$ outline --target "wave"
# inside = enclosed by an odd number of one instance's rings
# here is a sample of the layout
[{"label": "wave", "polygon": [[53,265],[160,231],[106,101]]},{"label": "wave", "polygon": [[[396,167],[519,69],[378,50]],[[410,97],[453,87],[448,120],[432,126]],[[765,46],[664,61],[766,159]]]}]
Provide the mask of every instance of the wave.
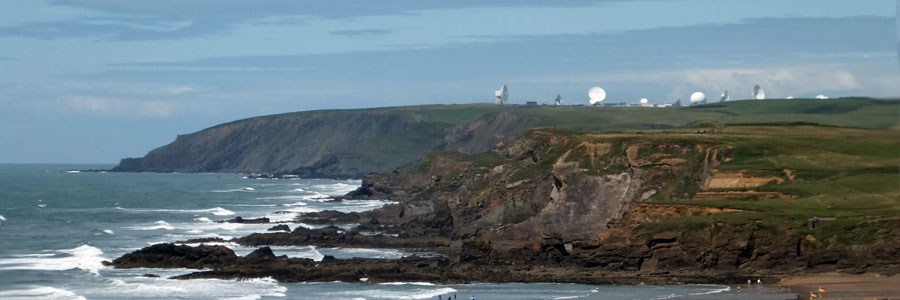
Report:
[{"label": "wave", "polygon": [[382,285],[415,285],[430,286],[434,286],[434,284],[433,283],[425,282],[387,282],[385,283],[379,283]]},{"label": "wave", "polygon": [[371,296],[372,298],[385,299],[428,299],[435,298],[440,295],[447,295],[458,291],[454,289],[447,287],[435,289],[416,289],[405,291],[379,290],[366,290],[340,293],[347,295],[349,294],[354,295],[362,294]]},{"label": "wave", "polygon": [[220,207],[216,207],[208,210],[211,214],[219,216],[227,216],[236,214],[234,212]]},{"label": "wave", "polygon": [[160,220],[155,222],[154,221],[153,225],[143,226],[136,226],[126,227],[126,228],[134,230],[157,230],[161,229],[168,230],[174,230],[175,228],[168,223],[162,220]]},{"label": "wave", "polygon": [[243,188],[232,189],[212,190],[209,191],[211,192],[220,193],[239,192],[251,192],[255,191],[255,189],[251,187],[241,187]]},{"label": "wave", "polygon": [[82,245],[76,248],[52,251],[56,253],[54,256],[33,256],[4,259],[0,259],[0,270],[62,270],[79,269],[88,271],[95,275],[99,275],[99,270],[104,267],[101,262],[106,259],[102,258],[103,252],[98,248],[87,245]]},{"label": "wave", "polygon": [[690,296],[695,296],[713,294],[726,292],[731,290],[731,288],[727,286],[721,286],[720,288],[709,291],[704,292],[692,293],[688,295]]},{"label": "wave", "polygon": [[116,206],[115,209],[124,211],[135,212],[161,212],[184,213],[204,213],[204,212],[219,216],[227,216],[236,214],[232,211],[228,210],[221,207],[217,207],[208,209],[198,209],[194,210],[188,209],[140,209],[124,208]]},{"label": "wave", "polygon": [[0,216],[0,221],[6,221],[7,219],[1,215]]},{"label": "wave", "polygon": [[148,269],[146,270],[135,270],[134,274],[139,274],[143,272],[152,272],[157,275],[161,271],[164,276],[157,278],[150,278],[139,276],[104,280],[109,283],[99,288],[94,287],[84,295],[88,298],[121,299],[192,299],[196,298],[207,299],[259,299],[265,297],[286,297],[287,288],[270,278],[247,280],[198,279],[186,280],[180,280],[166,279],[166,273],[173,275],[180,273]]},{"label": "wave", "polygon": [[42,286],[27,286],[20,289],[16,289],[0,291],[0,299],[14,300],[23,299],[34,299],[36,298],[53,300],[55,299],[78,300],[85,300],[86,298],[78,295],[73,292],[66,290],[52,287]]}]

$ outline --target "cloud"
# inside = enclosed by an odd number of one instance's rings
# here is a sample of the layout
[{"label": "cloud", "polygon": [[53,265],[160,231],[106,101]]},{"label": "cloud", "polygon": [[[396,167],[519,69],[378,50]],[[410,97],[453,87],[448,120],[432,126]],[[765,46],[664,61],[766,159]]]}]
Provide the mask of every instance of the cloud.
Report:
[{"label": "cloud", "polygon": [[160,101],[133,101],[119,100],[93,96],[77,95],[70,95],[62,98],[58,106],[56,106],[56,111],[61,114],[84,113],[99,115],[138,116],[160,118],[170,117],[174,111],[174,107],[171,103]]},{"label": "cloud", "polygon": [[181,94],[195,91],[195,89],[189,86],[176,86],[172,87],[169,87],[163,88],[167,91],[172,94],[178,95]]},{"label": "cloud", "polygon": [[374,36],[378,36],[390,34],[395,31],[387,29],[361,29],[359,30],[341,30],[331,31],[330,34],[332,35],[348,37]]},{"label": "cloud", "polygon": [[623,0],[572,0],[548,2],[533,0],[510,0],[488,1],[467,0],[453,1],[418,0],[372,1],[328,0],[310,0],[304,1],[282,0],[267,1],[263,4],[239,0],[194,0],[190,1],[170,0],[145,1],[91,0],[71,0],[67,1],[52,1],[52,5],[66,6],[100,12],[105,16],[60,21],[38,22],[0,27],[0,36],[13,36],[43,39],[82,37],[96,37],[116,41],[129,41],[175,39],[206,36],[228,32],[242,24],[299,24],[305,18],[343,19],[367,16],[411,14],[418,11],[491,7],[557,7],[593,5],[599,2],[614,2]]}]

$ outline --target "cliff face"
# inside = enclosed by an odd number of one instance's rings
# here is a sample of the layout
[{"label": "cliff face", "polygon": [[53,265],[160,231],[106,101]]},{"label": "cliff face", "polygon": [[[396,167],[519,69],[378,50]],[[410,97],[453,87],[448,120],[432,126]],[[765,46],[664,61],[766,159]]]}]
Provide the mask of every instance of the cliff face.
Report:
[{"label": "cliff face", "polygon": [[554,239],[567,243],[589,239],[598,232],[617,226],[630,205],[655,195],[660,198],[689,198],[691,191],[707,172],[708,161],[722,158],[703,154],[716,149],[714,145],[684,145],[669,143],[607,142],[567,136],[552,130],[536,130],[527,137],[501,144],[493,151],[471,156],[450,152],[443,152],[428,157],[421,163],[401,172],[366,175],[361,188],[348,196],[354,197],[387,198],[405,201],[401,208],[388,207],[374,212],[379,223],[392,223],[402,227],[421,227],[423,219],[432,218],[421,230],[425,233],[443,235],[461,239],[477,237],[495,241],[507,239],[540,243],[545,239]]},{"label": "cliff face", "polygon": [[468,153],[475,153],[487,150],[496,143],[510,138],[531,126],[533,119],[509,113],[489,114],[468,122],[456,124],[425,120],[415,114],[399,111],[351,110],[300,113],[248,119],[224,124],[194,133],[180,136],[171,144],[155,149],[142,158],[124,158],[113,171],[134,172],[226,172],[292,174],[310,178],[358,178],[369,172],[383,172],[411,165],[433,150],[440,149],[452,149]]},{"label": "cliff face", "polygon": [[681,276],[762,276],[792,274],[811,271],[874,272],[897,273],[899,245],[893,242],[900,230],[883,230],[883,235],[871,241],[854,244],[831,243],[826,247],[816,243],[815,232],[786,212],[762,213],[738,209],[676,204],[680,202],[740,199],[747,204],[770,198],[774,201],[787,201],[796,195],[754,190],[767,185],[780,185],[796,177],[787,170],[748,170],[756,176],[740,172],[719,170],[720,164],[747,156],[746,146],[735,147],[720,136],[658,136],[647,138],[633,134],[575,135],[544,129],[528,133],[525,137],[499,145],[493,151],[472,156],[449,152],[433,154],[420,163],[402,172],[366,175],[362,187],[348,196],[354,198],[388,198],[402,202],[357,216],[362,229],[376,231],[395,231],[406,237],[441,236],[451,241],[451,255],[461,266],[506,265],[525,264],[587,269],[599,272],[636,272],[649,275],[674,274]]}]

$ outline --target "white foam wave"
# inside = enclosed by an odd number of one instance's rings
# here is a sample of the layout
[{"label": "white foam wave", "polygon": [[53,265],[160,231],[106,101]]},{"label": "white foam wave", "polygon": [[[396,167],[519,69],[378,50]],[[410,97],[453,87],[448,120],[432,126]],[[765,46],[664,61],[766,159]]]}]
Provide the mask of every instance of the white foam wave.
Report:
[{"label": "white foam wave", "polygon": [[340,294],[359,294],[370,295],[375,298],[392,299],[426,299],[435,298],[439,295],[445,295],[457,292],[457,290],[447,287],[442,288],[432,289],[416,289],[404,291],[380,290],[371,290],[347,292],[344,292]]},{"label": "white foam wave", "polygon": [[425,282],[389,282],[385,283],[381,283],[379,284],[386,285],[415,285],[430,286],[434,286],[434,284],[433,283]]},{"label": "white foam wave", "polygon": [[132,212],[160,212],[183,213],[210,213],[214,215],[221,216],[226,216],[236,214],[232,211],[228,210],[221,207],[217,207],[208,209],[198,209],[194,210],[188,209],[139,209],[123,208],[118,206],[114,209]]},{"label": "white foam wave", "polygon": [[727,286],[721,286],[719,288],[704,292],[692,293],[688,295],[691,296],[695,296],[713,294],[726,292],[731,290],[731,288]]},{"label": "white foam wave", "polygon": [[239,192],[251,192],[255,191],[255,189],[251,187],[243,187],[241,188],[233,189],[229,189],[211,190],[210,192],[220,193]]},{"label": "white foam wave", "polygon": [[[158,278],[149,278],[141,276],[137,276],[119,279],[110,279],[108,285],[85,292],[86,298],[131,299],[135,298],[146,299],[257,299],[265,297],[285,297],[286,288],[270,278],[246,280],[195,279],[191,280],[179,280],[167,279],[163,276]],[[180,272],[167,272],[174,276]],[[136,270],[136,273],[152,271]],[[153,273],[158,274],[160,270],[152,270]]]},{"label": "white foam wave", "polygon": [[136,226],[126,227],[126,228],[134,230],[157,230],[161,229],[168,230],[174,230],[175,228],[165,221],[161,220],[155,222],[151,225],[143,226]]},{"label": "white foam wave", "polygon": [[115,232],[110,229],[103,229],[105,230],[101,230],[105,233],[112,235],[115,234],[113,233]]},{"label": "white foam wave", "polygon": [[42,256],[24,257],[5,259],[0,259],[0,270],[62,270],[79,269],[88,271],[98,276],[100,269],[104,267],[101,262],[104,260],[102,251],[98,248],[87,245],[82,245],[73,249],[55,250],[56,254],[52,256]]},{"label": "white foam wave", "polygon": [[48,205],[44,204],[38,204],[37,207],[42,208],[44,208]]},{"label": "white foam wave", "polygon": [[42,286],[27,286],[20,289],[13,289],[4,291],[0,291],[0,299],[12,300],[27,299],[37,299],[35,298],[53,300],[57,299],[76,300],[85,300],[86,298],[78,295],[73,292],[66,290],[52,287]]},{"label": "white foam wave", "polygon": [[220,207],[216,207],[216,208],[209,209],[208,211],[214,215],[221,216],[227,216],[236,214],[234,212]]},{"label": "white foam wave", "polygon": [[1,215],[0,216],[0,221],[6,221],[7,219]]},{"label": "white foam wave", "polygon": [[209,223],[213,222],[212,220],[206,217],[199,217],[201,218],[196,218],[193,220],[201,222]]}]

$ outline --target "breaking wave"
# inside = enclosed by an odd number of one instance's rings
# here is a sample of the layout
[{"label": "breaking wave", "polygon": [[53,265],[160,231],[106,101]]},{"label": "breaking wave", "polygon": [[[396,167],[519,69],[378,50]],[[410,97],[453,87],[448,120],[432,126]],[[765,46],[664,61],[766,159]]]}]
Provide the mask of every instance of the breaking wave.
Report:
[{"label": "breaking wave", "polygon": [[99,275],[99,270],[104,267],[101,262],[104,260],[102,251],[98,248],[87,245],[82,245],[73,249],[55,250],[55,254],[48,256],[43,254],[28,256],[21,256],[14,258],[0,259],[0,270],[62,270],[79,269],[87,271],[95,275]]}]

